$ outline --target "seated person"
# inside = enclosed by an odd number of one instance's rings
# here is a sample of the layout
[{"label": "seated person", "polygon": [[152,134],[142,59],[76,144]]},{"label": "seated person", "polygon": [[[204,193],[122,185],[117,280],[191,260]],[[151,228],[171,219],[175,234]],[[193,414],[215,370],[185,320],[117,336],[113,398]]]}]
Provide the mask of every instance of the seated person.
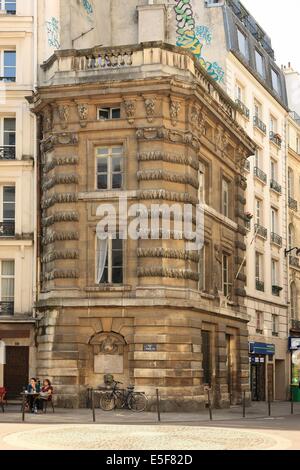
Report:
[{"label": "seated person", "polygon": [[36,378],[32,378],[31,377],[30,382],[27,388],[27,393],[32,395],[27,397],[27,400],[29,404],[30,408],[30,409],[33,413],[35,411],[34,406],[35,408],[35,404],[36,394],[40,393],[40,387],[37,383],[37,382]]},{"label": "seated person", "polygon": [[42,388],[39,396],[36,400],[38,407],[41,410],[43,410],[45,402],[47,401],[51,401],[53,393],[53,388],[49,379],[45,379],[43,383],[43,387]]}]

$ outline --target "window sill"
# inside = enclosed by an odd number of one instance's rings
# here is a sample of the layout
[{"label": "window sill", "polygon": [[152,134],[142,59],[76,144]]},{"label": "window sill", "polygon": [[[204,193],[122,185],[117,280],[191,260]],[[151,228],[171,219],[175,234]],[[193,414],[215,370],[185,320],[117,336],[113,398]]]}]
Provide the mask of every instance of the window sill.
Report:
[{"label": "window sill", "polygon": [[132,291],[132,286],[128,285],[119,285],[108,284],[104,285],[91,287],[88,287],[84,290],[87,292],[92,292],[90,293],[97,292],[128,292]]}]

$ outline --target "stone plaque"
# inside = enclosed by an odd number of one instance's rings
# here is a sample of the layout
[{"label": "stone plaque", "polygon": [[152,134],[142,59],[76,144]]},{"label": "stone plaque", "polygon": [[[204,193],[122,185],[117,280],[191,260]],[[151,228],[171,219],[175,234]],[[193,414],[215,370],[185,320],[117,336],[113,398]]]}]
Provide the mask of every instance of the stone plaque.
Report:
[{"label": "stone plaque", "polygon": [[124,360],[122,355],[106,355],[102,354],[94,357],[94,371],[95,373],[104,374],[109,374],[107,373],[116,374],[123,374],[124,370]]}]

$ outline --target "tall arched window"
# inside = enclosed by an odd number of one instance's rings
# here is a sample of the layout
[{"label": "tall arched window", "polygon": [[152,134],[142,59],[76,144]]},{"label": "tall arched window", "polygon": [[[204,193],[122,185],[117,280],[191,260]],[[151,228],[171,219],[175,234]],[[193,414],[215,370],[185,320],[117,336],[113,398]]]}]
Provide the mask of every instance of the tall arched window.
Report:
[{"label": "tall arched window", "polygon": [[295,247],[295,230],[293,224],[289,224],[288,233],[288,237],[289,249],[291,249]]},{"label": "tall arched window", "polygon": [[298,302],[297,295],[297,290],[295,282],[292,282],[290,288],[291,307],[291,317],[293,320],[297,320],[298,318],[297,306]]}]

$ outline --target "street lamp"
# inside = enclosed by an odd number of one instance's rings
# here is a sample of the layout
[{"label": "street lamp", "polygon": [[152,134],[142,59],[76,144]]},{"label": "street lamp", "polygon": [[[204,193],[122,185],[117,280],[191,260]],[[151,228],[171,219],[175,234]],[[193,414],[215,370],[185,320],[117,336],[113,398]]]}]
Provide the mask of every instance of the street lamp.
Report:
[{"label": "street lamp", "polygon": [[290,249],[289,250],[285,249],[284,254],[285,252],[285,257],[287,257],[289,253],[290,253],[295,250],[297,250],[296,252],[296,256],[300,256],[300,248],[296,247]]}]

